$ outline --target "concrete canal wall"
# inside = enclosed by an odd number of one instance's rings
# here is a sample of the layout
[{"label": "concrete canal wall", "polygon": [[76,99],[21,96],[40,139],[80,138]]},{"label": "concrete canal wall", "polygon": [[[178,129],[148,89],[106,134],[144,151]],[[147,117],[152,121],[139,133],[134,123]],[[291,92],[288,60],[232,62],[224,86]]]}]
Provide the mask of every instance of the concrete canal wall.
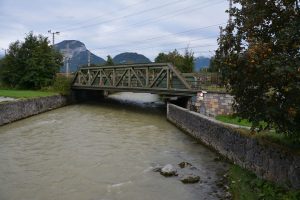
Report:
[{"label": "concrete canal wall", "polygon": [[263,141],[256,138],[244,135],[237,130],[238,126],[230,126],[203,115],[177,106],[172,104],[167,104],[167,119],[194,137],[198,139],[235,163],[253,172],[258,176],[271,181],[293,188],[300,189],[300,157],[299,153],[295,153],[280,146]]},{"label": "concrete canal wall", "polygon": [[34,115],[51,110],[57,108],[67,105],[69,99],[65,96],[59,95],[54,95],[56,96],[43,97],[31,99],[22,100],[9,102],[0,104],[0,125],[6,124],[18,120]]}]

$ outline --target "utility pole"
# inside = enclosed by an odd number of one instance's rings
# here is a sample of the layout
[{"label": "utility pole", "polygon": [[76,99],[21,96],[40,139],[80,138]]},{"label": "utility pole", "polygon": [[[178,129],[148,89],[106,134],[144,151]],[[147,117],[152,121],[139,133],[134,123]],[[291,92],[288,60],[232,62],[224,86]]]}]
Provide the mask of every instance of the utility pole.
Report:
[{"label": "utility pole", "polygon": [[66,60],[66,76],[69,77],[69,64],[70,58],[67,57]]},{"label": "utility pole", "polygon": [[[219,26],[220,31],[219,35],[220,33],[219,37],[220,43],[221,44],[222,37],[223,33],[223,30],[222,26]],[[223,57],[224,55],[224,51],[222,48],[222,52],[221,53]]]},{"label": "utility pole", "polygon": [[7,55],[7,49],[2,48],[0,49],[4,50],[5,56]]},{"label": "utility pole", "polygon": [[52,43],[53,47],[55,43],[55,37],[56,33],[58,36],[60,32],[53,32],[50,30],[47,31],[49,32],[47,33],[52,34]]},{"label": "utility pole", "polygon": [[229,21],[228,22],[230,26],[232,23],[232,17],[231,13],[232,7],[232,0],[229,0]]},{"label": "utility pole", "polygon": [[87,49],[88,53],[88,67],[90,67],[91,56],[91,52],[88,50]]}]

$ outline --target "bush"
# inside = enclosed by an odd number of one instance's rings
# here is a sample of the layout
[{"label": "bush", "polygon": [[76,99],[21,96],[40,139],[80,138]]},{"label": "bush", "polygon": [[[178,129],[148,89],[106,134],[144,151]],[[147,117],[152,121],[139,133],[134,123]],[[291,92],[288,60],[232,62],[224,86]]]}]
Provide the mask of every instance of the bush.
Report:
[{"label": "bush", "polygon": [[43,89],[45,90],[55,92],[57,92],[63,95],[69,95],[71,91],[71,85],[73,78],[69,77],[61,76],[56,76],[56,77],[52,86]]}]

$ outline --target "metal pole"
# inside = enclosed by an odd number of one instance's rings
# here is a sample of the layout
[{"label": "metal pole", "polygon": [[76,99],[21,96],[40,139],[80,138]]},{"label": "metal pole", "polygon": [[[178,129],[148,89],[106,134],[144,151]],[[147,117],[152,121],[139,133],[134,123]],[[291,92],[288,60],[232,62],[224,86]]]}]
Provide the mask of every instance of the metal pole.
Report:
[{"label": "metal pole", "polygon": [[232,0],[229,0],[229,25],[233,24],[232,23],[232,17],[231,13],[232,7]]},{"label": "metal pole", "polygon": [[59,35],[58,34],[61,32],[53,32],[50,30],[48,30],[48,33],[52,34],[52,44],[54,47],[55,41],[55,34]]},{"label": "metal pole", "polygon": [[54,47],[54,36],[55,38],[54,34],[56,33],[52,33],[52,44]]},{"label": "metal pole", "polygon": [[4,50],[5,56],[7,55],[7,49],[2,48],[0,49]]},{"label": "metal pole", "polygon": [[87,52],[88,50],[88,67],[90,67],[91,53],[88,49]]},{"label": "metal pole", "polygon": [[69,74],[69,60],[71,59],[67,58],[66,69],[66,75],[68,78]]}]

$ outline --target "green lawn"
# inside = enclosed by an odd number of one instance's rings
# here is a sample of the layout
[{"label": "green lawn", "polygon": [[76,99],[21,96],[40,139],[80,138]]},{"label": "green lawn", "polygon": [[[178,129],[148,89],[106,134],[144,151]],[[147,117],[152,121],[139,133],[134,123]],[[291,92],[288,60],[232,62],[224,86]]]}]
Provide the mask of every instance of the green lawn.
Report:
[{"label": "green lawn", "polygon": [[277,186],[270,182],[262,180],[263,179],[258,178],[252,173],[233,164],[229,171],[229,183],[230,191],[233,196],[233,200],[260,200],[258,199],[267,200],[296,200],[300,199],[300,190],[296,191],[291,190],[287,190],[281,187]]},{"label": "green lawn", "polygon": [[[275,130],[266,130],[253,134],[250,130],[244,129],[246,130],[241,130],[242,133],[246,135],[252,136],[257,138],[260,139],[287,147],[291,150],[295,151],[300,153],[300,139],[287,137],[283,134],[281,134],[275,133]],[[242,126],[251,127],[252,123],[247,120],[236,117],[229,115],[219,115],[215,117],[217,118],[216,119],[225,123],[233,124]],[[263,122],[261,122],[262,127],[267,125]]]},{"label": "green lawn", "polygon": [[216,119],[225,123],[227,123],[243,126],[251,127],[252,124],[248,120],[242,119],[238,117],[236,117],[229,115],[219,115],[215,117],[217,118]]},{"label": "green lawn", "polygon": [[15,98],[28,98],[41,97],[50,96],[58,94],[59,93],[51,92],[40,91],[26,90],[22,90],[4,89],[0,89],[0,96]]}]

